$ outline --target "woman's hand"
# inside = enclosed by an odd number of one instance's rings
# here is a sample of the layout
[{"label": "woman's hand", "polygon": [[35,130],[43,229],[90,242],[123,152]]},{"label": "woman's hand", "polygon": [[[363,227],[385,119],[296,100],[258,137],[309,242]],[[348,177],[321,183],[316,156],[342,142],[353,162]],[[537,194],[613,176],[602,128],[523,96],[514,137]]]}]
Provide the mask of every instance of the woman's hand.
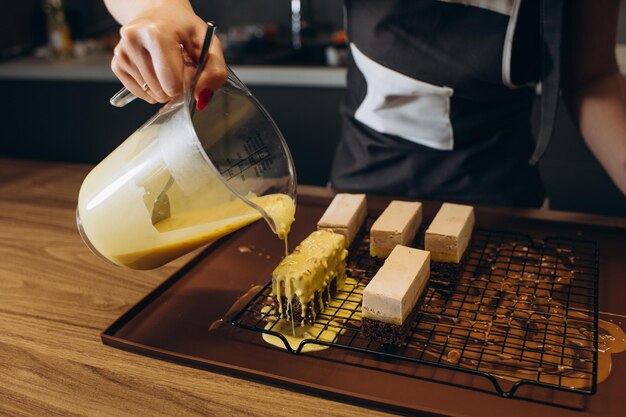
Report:
[{"label": "woman's hand", "polygon": [[[107,5],[112,13],[123,26],[120,30],[121,39],[114,51],[111,67],[114,73],[133,94],[153,104],[159,102],[163,103],[180,94],[182,89],[182,61],[180,44],[194,61],[198,61],[207,28],[207,24],[195,14],[187,1],[148,1],[107,0]],[[194,92],[198,108],[202,110],[215,92],[227,79],[227,71],[220,42],[215,36],[210,47],[208,60]]]}]

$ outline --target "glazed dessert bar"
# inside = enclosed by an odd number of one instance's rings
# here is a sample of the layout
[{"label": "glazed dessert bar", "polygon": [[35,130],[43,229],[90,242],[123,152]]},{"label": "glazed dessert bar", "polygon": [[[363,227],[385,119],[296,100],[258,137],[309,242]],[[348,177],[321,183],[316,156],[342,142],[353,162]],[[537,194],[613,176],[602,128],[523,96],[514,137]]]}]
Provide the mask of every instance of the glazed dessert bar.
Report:
[{"label": "glazed dessert bar", "polygon": [[430,277],[430,253],[423,250],[397,245],[386,260],[384,264],[363,291],[362,308],[361,334],[382,343],[400,345],[406,338],[413,322],[419,310],[418,302]]},{"label": "glazed dessert bar", "polygon": [[401,245],[408,246],[414,241],[416,233],[422,221],[422,204],[418,202],[392,201],[377,219],[370,229],[370,256],[376,257],[387,258],[396,245]]},{"label": "glazed dessert bar", "polygon": [[281,318],[291,320],[298,325],[311,324],[317,315],[331,299],[337,289],[341,288],[345,281],[345,259],[348,251],[344,248],[344,236],[328,230],[320,230],[314,232],[301,242],[292,253],[285,257],[276,268],[272,275],[272,296],[274,300],[275,308]]},{"label": "glazed dessert bar", "polygon": [[432,268],[433,272],[437,272],[442,278],[455,278],[461,273],[475,223],[474,210],[472,206],[447,203],[443,204],[425,233],[425,249],[431,252]]},{"label": "glazed dessert bar", "polygon": [[334,198],[317,224],[318,230],[325,229],[331,230],[345,237],[345,248],[349,247],[362,225],[367,215],[366,194],[353,194],[339,193]]}]

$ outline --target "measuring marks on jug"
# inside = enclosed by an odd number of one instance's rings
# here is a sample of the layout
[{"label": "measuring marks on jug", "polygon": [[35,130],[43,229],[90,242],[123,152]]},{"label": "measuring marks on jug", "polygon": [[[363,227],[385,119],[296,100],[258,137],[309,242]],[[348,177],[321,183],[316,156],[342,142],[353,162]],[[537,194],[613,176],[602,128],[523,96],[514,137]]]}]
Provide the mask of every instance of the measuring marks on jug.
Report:
[{"label": "measuring marks on jug", "polygon": [[215,162],[220,173],[226,182],[236,178],[246,182],[246,176],[245,172],[254,167],[254,172],[253,177],[261,177],[263,172],[271,170],[273,163],[270,153],[259,131],[254,134],[242,143],[242,149],[235,152],[232,157],[226,157]]}]

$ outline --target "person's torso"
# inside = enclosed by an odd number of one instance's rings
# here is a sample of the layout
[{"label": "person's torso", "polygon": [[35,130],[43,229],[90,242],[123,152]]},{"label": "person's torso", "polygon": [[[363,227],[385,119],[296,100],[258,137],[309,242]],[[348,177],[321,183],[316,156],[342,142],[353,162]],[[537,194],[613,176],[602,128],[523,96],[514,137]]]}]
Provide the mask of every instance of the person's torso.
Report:
[{"label": "person's torso", "polygon": [[[538,10],[538,0],[465,0],[461,1],[441,0],[346,0],[347,27],[352,58],[349,70],[361,74],[365,82],[348,86],[357,93],[365,93],[355,112],[356,119],[379,132],[395,135],[436,149],[449,150],[459,147],[468,136],[465,131],[478,126],[455,126],[455,122],[474,116],[483,123],[496,104],[502,108],[510,105],[512,112],[517,112],[515,100],[531,100],[533,84],[539,79],[540,64]],[[497,111],[493,116],[493,128],[497,127],[503,116]]]},{"label": "person's torso", "polygon": [[[400,152],[411,156],[411,160],[396,177],[413,183],[397,189],[400,193],[439,197],[433,190],[438,187],[449,187],[452,198],[468,200],[472,195],[463,195],[462,188],[475,187],[479,196],[491,192],[502,183],[495,178],[520,176],[510,170],[513,164],[518,172],[529,170],[521,161],[527,161],[533,144],[529,123],[531,105],[540,71],[539,1],[535,0],[399,0],[389,1],[367,0],[345,0],[346,23],[350,45],[350,57],[348,65],[348,91],[342,111],[351,126],[344,127],[343,147],[351,146],[351,168],[335,158],[334,184],[358,188],[365,182],[377,189],[395,191],[380,175],[390,176],[376,170],[383,165],[379,157],[391,154],[394,147]],[[528,179],[515,179],[512,189],[540,187],[538,176]],[[529,198],[536,204],[542,191]],[[512,128],[518,129],[510,135],[502,134]],[[474,165],[482,163],[482,172]],[[492,166],[487,170],[485,162]]]}]

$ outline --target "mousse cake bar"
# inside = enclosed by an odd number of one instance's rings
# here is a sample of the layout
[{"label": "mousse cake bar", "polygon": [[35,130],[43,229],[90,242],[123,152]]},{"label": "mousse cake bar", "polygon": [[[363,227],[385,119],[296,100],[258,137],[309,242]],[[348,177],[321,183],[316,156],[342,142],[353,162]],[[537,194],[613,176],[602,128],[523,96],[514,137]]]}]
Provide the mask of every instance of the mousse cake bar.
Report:
[{"label": "mousse cake bar", "polygon": [[430,276],[430,252],[400,245],[396,245],[377,273],[363,291],[362,308],[361,334],[382,343],[398,345],[403,343],[419,310],[418,302],[425,288]]},{"label": "mousse cake bar", "polygon": [[334,198],[323,215],[317,223],[318,230],[327,229],[344,236],[345,238],[345,247],[348,248],[354,239],[362,225],[367,215],[366,194],[356,194],[338,193]]},{"label": "mousse cake bar", "polygon": [[370,256],[376,257],[387,258],[396,245],[401,245],[408,246],[414,241],[416,233],[420,226],[422,221],[422,204],[418,202],[392,201],[377,219],[370,229]]},{"label": "mousse cake bar", "polygon": [[468,250],[475,222],[474,208],[472,206],[447,203],[443,204],[425,233],[425,249],[431,252],[432,266],[433,272],[439,273],[442,278],[455,278],[460,275]]},{"label": "mousse cake bar", "polygon": [[312,324],[316,316],[327,305],[335,294],[336,290],[341,288],[345,282],[346,277],[345,272],[347,251],[344,247],[345,236],[327,230],[320,230],[314,232],[301,242],[292,253],[285,257],[276,268],[272,275],[272,296],[274,300],[275,308],[281,318],[291,320],[297,325]]}]

